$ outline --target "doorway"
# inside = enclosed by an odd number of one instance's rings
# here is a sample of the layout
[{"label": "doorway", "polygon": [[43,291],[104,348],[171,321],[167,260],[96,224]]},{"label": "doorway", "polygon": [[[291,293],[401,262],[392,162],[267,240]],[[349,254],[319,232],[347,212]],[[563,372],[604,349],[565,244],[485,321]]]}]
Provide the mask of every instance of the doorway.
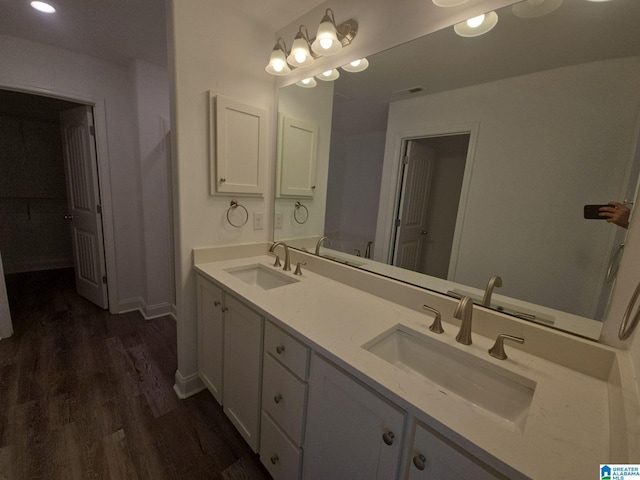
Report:
[{"label": "doorway", "polygon": [[[0,192],[0,222],[4,226],[0,232],[0,245],[6,274],[73,267],[76,272],[87,271],[87,261],[81,262],[77,253],[77,235],[71,235],[71,226],[75,221],[68,207],[78,202],[70,202],[78,189],[67,185],[73,182],[86,192],[83,183],[89,178],[96,178],[96,184],[88,187],[97,193],[97,158],[95,154],[95,143],[91,137],[88,141],[93,147],[93,160],[86,165],[91,169],[90,175],[78,173],[78,169],[65,168],[64,153],[70,149],[63,149],[64,143],[60,117],[62,112],[82,110],[92,112],[92,108],[80,103],[27,93],[5,90],[0,90]],[[100,274],[100,287],[105,293],[98,299],[89,299],[103,308],[109,308],[106,292],[106,277]],[[99,270],[104,273],[104,242],[100,246],[101,263]],[[99,232],[102,237],[102,225],[100,216]],[[78,142],[70,150],[77,151]],[[88,240],[85,236],[80,240],[86,244]],[[99,199],[94,206],[100,205]]]},{"label": "doorway", "polygon": [[470,133],[461,133],[408,139],[404,140],[399,184],[398,188],[395,221],[391,246],[391,256],[393,265],[443,279],[448,279],[452,257],[456,254],[453,249],[465,170],[469,151]]}]

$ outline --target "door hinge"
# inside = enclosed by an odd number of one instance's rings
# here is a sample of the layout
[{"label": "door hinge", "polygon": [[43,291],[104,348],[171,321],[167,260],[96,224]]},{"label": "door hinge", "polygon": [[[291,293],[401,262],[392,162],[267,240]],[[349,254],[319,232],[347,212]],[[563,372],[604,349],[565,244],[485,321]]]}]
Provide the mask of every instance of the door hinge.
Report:
[{"label": "door hinge", "polygon": [[102,209],[101,205],[96,205],[96,210],[97,214],[102,214]]},{"label": "door hinge", "polygon": [[107,277],[105,274],[102,278],[102,283],[105,284],[107,283]]},{"label": "door hinge", "polygon": [[89,133],[91,136],[95,136],[95,127],[92,125],[90,125],[89,128]]},{"label": "door hinge", "polygon": [[402,164],[405,165],[407,165],[409,162],[409,156],[405,155],[402,160]]},{"label": "door hinge", "polygon": [[396,227],[400,227],[401,223],[401,221],[398,217],[398,219],[396,219],[395,224]]}]

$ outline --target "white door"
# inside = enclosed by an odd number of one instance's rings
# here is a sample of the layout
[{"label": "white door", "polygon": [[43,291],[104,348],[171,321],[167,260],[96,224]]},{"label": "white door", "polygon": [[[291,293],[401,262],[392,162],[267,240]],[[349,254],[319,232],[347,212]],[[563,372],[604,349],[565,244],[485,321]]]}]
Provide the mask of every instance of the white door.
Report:
[{"label": "white door", "polygon": [[411,140],[407,146],[402,186],[398,219],[396,225],[396,236],[393,265],[419,272],[421,268],[421,257],[425,238],[428,233],[425,228],[427,217],[430,187],[435,156],[435,151],[431,148]]},{"label": "white door", "polygon": [[60,118],[69,210],[67,217],[70,221],[72,236],[72,247],[75,267],[76,289],[79,294],[104,309],[108,308],[108,304],[101,211],[97,167],[97,159],[94,134],[92,109],[88,105],[61,112]]}]

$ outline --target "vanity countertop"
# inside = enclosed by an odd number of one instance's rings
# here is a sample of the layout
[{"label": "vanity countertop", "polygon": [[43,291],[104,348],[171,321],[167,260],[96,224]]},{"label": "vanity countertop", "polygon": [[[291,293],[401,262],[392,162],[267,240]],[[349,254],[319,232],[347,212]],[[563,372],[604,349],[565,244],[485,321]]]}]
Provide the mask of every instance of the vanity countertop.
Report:
[{"label": "vanity countertop", "polygon": [[[473,345],[464,346],[454,342],[458,327],[443,316],[444,334],[437,335],[429,331],[433,316],[384,299],[303,268],[303,275],[297,278],[299,282],[266,291],[244,282],[225,270],[244,265],[261,264],[273,269],[273,257],[262,256],[198,264],[194,267],[201,275],[243,299],[257,311],[411,414],[453,440],[479,458],[505,472],[502,462],[528,478],[591,478],[598,474],[600,463],[625,463],[628,444],[613,433],[624,420],[624,412],[615,412],[613,406],[623,403],[615,399],[623,395],[615,376],[608,380],[582,373],[515,348],[510,344],[505,345],[509,358],[503,361],[490,357],[487,352],[494,340],[473,333]],[[535,392],[526,419],[520,424],[508,422],[442,390],[437,385],[414,373],[403,371],[360,347],[397,324],[402,324],[479,358],[496,364],[536,383]],[[614,358],[612,370],[626,372],[629,361],[626,353],[602,346]],[[612,445],[626,449],[617,459]]]}]

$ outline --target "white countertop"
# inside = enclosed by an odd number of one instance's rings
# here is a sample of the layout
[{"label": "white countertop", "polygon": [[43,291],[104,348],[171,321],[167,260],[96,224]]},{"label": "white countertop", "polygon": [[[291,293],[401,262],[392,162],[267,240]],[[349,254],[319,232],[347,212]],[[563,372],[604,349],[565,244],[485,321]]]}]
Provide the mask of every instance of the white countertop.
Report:
[{"label": "white countertop", "polygon": [[[490,357],[487,352],[494,341],[474,333],[472,346],[464,346],[454,342],[458,328],[443,316],[444,335],[436,335],[428,330],[433,317],[314,273],[305,268],[299,282],[269,290],[245,283],[224,270],[239,266],[260,263],[272,269],[273,258],[267,255],[201,264],[194,266],[200,274],[238,296],[267,318],[291,333],[408,412],[434,428],[486,462],[495,464],[483,451],[528,477],[577,479],[594,478],[598,473],[600,463],[617,463],[610,450],[610,398],[611,386],[608,382],[505,345],[509,358],[503,361]],[[533,381],[537,384],[524,427],[503,420],[458,397],[444,393],[437,385],[415,373],[403,371],[360,347],[399,323]],[[624,354],[607,348],[615,356]]]}]

